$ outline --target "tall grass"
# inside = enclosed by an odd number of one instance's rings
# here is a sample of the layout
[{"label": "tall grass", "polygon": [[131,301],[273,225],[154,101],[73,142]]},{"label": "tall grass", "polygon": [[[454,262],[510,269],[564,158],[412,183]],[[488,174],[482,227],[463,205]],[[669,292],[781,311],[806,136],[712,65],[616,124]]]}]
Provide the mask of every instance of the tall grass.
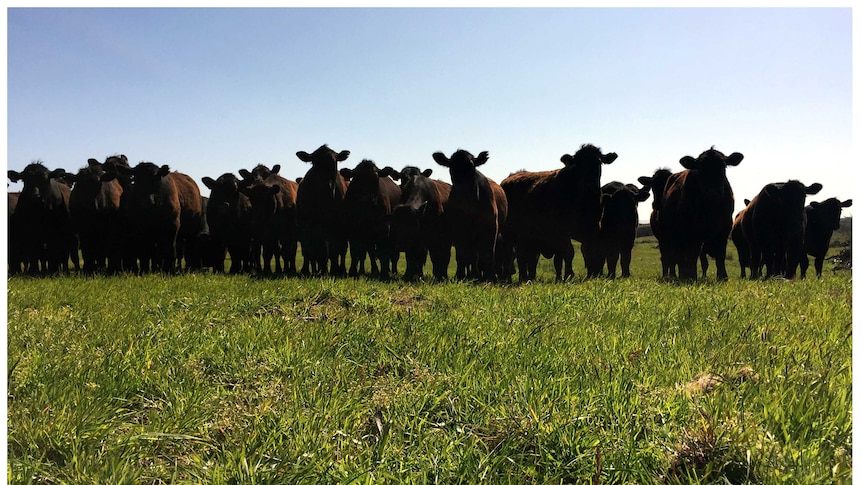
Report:
[{"label": "tall grass", "polygon": [[706,281],[688,285],[660,282],[652,246],[639,247],[632,279],[549,283],[548,274],[528,285],[445,284],[382,282],[363,279],[264,279],[211,275],[31,279],[8,280],[8,481],[16,483],[847,483],[851,482],[851,276],[846,272],[798,281]]}]

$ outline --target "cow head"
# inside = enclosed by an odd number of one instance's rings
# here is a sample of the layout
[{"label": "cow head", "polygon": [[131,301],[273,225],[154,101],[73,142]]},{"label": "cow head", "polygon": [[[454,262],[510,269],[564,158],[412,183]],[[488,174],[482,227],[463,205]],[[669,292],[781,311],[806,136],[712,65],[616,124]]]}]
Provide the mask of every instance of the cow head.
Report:
[{"label": "cow head", "polygon": [[432,156],[435,161],[440,165],[449,168],[450,175],[453,185],[458,184],[466,184],[475,182],[476,167],[481,166],[488,161],[489,155],[487,151],[480,152],[478,156],[474,157],[471,153],[465,150],[459,149],[448,159],[442,152],[435,152]]},{"label": "cow head", "polygon": [[743,157],[742,153],[735,152],[728,156],[717,150],[713,146],[699,155],[696,159],[690,156],[685,156],[680,159],[680,164],[685,168],[689,170],[695,170],[703,174],[705,179],[711,181],[726,181],[726,166],[736,166],[742,161]]},{"label": "cow head", "polygon": [[650,187],[653,196],[652,209],[661,209],[661,200],[667,180],[669,179],[672,174],[669,169],[659,168],[651,177],[645,176],[638,177],[638,181],[642,184]]},{"label": "cow head", "polygon": [[768,184],[761,190],[761,195],[768,197],[776,201],[780,204],[780,216],[788,225],[801,229],[804,219],[805,196],[817,194],[822,188],[822,184],[816,183],[806,186],[797,180],[791,180],[785,183],[776,183]]},{"label": "cow head", "polygon": [[561,156],[561,162],[565,165],[561,172],[576,174],[581,184],[598,188],[600,185],[601,173],[603,164],[610,164],[618,158],[617,153],[602,154],[601,149],[591,144],[584,144],[580,148],[574,155],[565,154]]},{"label": "cow head", "polygon": [[841,212],[843,207],[844,208],[852,206],[852,199],[841,201],[836,198],[830,198],[820,202],[811,202],[810,205],[813,211],[817,213],[819,218],[824,221],[834,230],[838,230],[840,227]]},{"label": "cow head", "polygon": [[[105,163],[101,165],[104,172],[102,176],[102,181],[104,182],[116,179],[124,189],[131,184],[131,170],[126,155],[119,155],[107,156]],[[99,162],[94,159],[89,159],[88,163],[91,167]]]},{"label": "cow head", "polygon": [[311,163],[313,167],[325,172],[334,174],[337,170],[337,164],[347,159],[350,155],[350,151],[344,150],[340,152],[336,152],[324,144],[312,153],[310,154],[304,151],[300,151],[296,152],[297,157],[304,162]]},{"label": "cow head", "polygon": [[206,176],[202,178],[203,183],[211,191],[208,204],[209,210],[216,214],[223,214],[236,211],[241,200],[247,197],[240,193],[241,182],[233,173],[226,173],[215,179]]},{"label": "cow head", "polygon": [[8,170],[7,175],[12,182],[22,182],[23,186],[21,194],[39,198],[48,193],[52,179],[61,179],[67,175],[64,169],[57,169],[50,171],[46,168],[42,162],[33,162],[26,166],[22,172],[18,172],[14,170]]},{"label": "cow head", "polygon": [[97,193],[101,190],[102,182],[101,180],[104,174],[103,165],[95,159],[90,158],[86,167],[82,168],[74,175],[69,174],[65,179],[74,183],[76,193],[87,194],[87,197],[95,198]]},{"label": "cow head", "polygon": [[252,182],[258,182],[266,179],[272,175],[278,174],[280,170],[280,164],[274,164],[271,170],[263,164],[259,164],[250,171],[244,169],[240,169],[239,172],[244,180]]}]

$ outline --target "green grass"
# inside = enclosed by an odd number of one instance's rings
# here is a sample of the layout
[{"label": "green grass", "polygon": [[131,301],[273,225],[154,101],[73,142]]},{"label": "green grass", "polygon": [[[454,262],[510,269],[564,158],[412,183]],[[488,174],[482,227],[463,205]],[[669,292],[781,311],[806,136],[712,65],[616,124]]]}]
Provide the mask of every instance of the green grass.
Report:
[{"label": "green grass", "polygon": [[[834,483],[851,483],[851,274],[825,268],[823,279],[705,282],[687,285],[662,282],[653,240],[638,243],[631,279],[553,283],[550,262],[543,261],[541,281],[526,285],[379,282],[365,279],[262,279],[213,275],[122,277],[13,278],[8,280],[7,478],[10,483]],[[583,273],[579,252],[575,268]],[[736,261],[727,268],[735,276]]]}]

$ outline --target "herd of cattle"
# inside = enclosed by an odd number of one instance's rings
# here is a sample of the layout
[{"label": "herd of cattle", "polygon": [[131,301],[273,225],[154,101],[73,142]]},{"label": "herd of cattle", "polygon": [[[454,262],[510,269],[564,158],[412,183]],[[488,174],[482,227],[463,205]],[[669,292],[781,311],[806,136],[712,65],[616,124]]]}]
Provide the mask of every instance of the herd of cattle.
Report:
[{"label": "herd of cattle", "polygon": [[[8,170],[9,180],[24,183],[20,193],[9,193],[9,272],[54,274],[75,268],[86,273],[165,272],[210,268],[225,273],[226,254],[230,254],[230,273],[364,275],[366,259],[372,276],[387,277],[396,273],[396,264],[403,251],[406,258],[405,279],[420,279],[429,254],[434,279],[446,279],[453,245],[456,259],[456,279],[511,280],[517,270],[519,281],[535,280],[539,255],[553,259],[557,280],[573,277],[574,240],[581,242],[587,277],[614,276],[619,261],[622,276],[628,276],[637,223],[637,204],[653,197],[650,225],[659,244],[663,278],[697,279],[697,261],[705,277],[708,257],[714,258],[717,279],[726,279],[725,256],[729,237],[737,247],[742,277],[780,276],[793,278],[798,265],[804,279],[810,253],[819,277],[833,230],[837,229],[842,209],[852,203],[834,198],[805,206],[805,197],[820,192],[821,184],[806,185],[796,180],[768,184],[733,218],[734,198],[725,170],[742,162],[742,153],[725,155],[713,147],[697,156],[681,158],[682,172],[661,169],[638,179],[642,186],[613,182],[601,185],[602,165],[614,162],[618,156],[586,143],[575,153],[561,156],[562,168],[540,172],[519,171],[496,183],[477,170],[490,159],[487,151],[474,155],[460,148],[450,156],[434,152],[434,162],[449,169],[451,184],[430,178],[432,170],[408,166],[399,171],[363,160],[352,169],[337,167],[351,155],[348,150],[337,152],[324,145],[311,153],[299,151],[296,156],[311,167],[297,182],[279,176],[280,166],[254,168],[201,179],[210,192],[206,198],[190,176],[144,161],[131,168],[125,155],[109,156],[103,164],[93,158],[76,175],[31,162],[22,172]],[[303,267],[296,269],[298,247],[302,252]]]}]

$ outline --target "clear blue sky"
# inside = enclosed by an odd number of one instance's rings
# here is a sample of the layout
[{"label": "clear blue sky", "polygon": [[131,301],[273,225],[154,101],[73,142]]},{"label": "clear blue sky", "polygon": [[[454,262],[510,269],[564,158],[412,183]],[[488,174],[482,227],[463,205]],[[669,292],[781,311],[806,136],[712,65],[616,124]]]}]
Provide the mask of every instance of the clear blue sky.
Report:
[{"label": "clear blue sky", "polygon": [[[312,151],[323,143],[352,153],[342,166],[353,167],[364,158],[399,169],[408,164],[433,169],[436,177],[448,181],[448,173],[431,159],[433,151],[490,151],[490,159],[481,171],[498,182],[517,169],[548,170],[561,167],[560,156],[590,142],[620,157],[604,169],[603,181],[632,182],[662,166],[681,171],[679,159],[714,147],[728,154],[737,150],[746,156],[741,165],[727,169],[739,207],[766,183],[793,179],[824,184],[822,192],[808,199],[851,198],[859,162],[852,164],[852,10],[848,8],[736,8],[366,9],[105,9],[7,9],[7,166],[19,170],[33,160],[74,172],[90,159],[124,152],[132,163],[151,161],[191,175],[208,196],[200,178],[264,164],[281,164],[283,175],[295,179],[309,168],[294,155],[297,150]],[[641,220],[648,219],[650,201],[641,205]]]}]

